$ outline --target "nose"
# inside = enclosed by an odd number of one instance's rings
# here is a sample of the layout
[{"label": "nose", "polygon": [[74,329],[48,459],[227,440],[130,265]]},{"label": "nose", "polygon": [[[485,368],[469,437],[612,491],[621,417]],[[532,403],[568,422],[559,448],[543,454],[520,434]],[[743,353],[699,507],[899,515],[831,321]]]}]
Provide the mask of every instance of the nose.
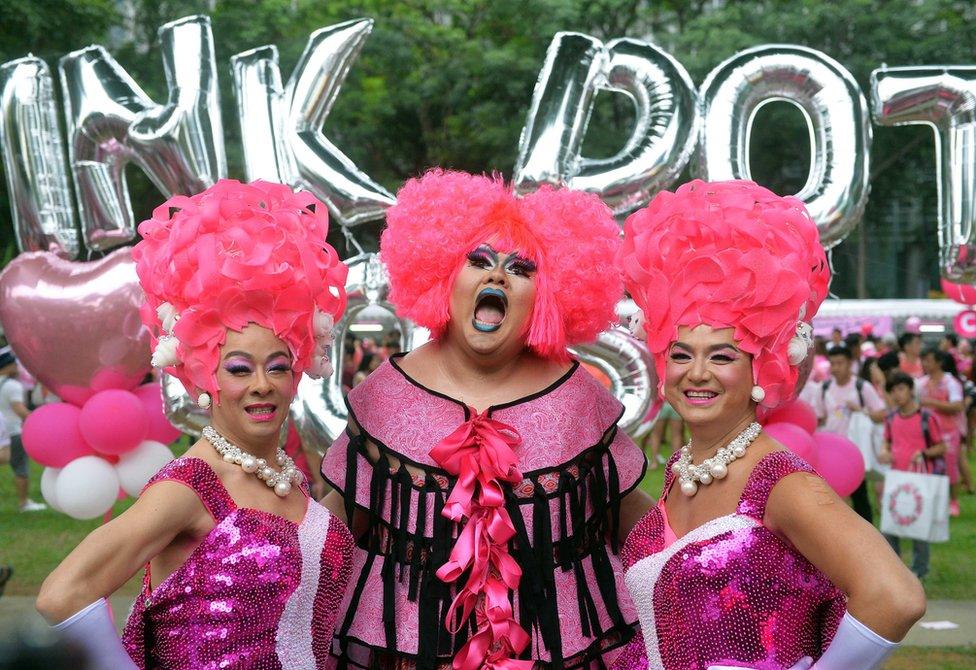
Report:
[{"label": "nose", "polygon": [[491,268],[486,277],[486,283],[507,286],[508,277],[505,269],[502,263],[497,263]]},{"label": "nose", "polygon": [[256,372],[254,377],[254,381],[251,387],[251,392],[256,395],[261,396],[265,396],[272,392],[273,388],[269,375],[264,369],[259,368]]},{"label": "nose", "polygon": [[689,381],[696,382],[705,382],[709,381],[711,377],[711,373],[708,367],[707,360],[704,356],[694,356],[693,359],[692,364],[688,372]]}]

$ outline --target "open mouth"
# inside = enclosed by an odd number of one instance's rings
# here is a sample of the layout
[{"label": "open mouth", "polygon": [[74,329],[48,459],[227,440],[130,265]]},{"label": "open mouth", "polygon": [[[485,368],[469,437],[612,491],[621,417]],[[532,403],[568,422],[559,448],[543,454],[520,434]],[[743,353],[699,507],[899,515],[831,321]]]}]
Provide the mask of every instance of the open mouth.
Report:
[{"label": "open mouth", "polygon": [[276,411],[276,406],[269,403],[260,403],[256,404],[245,406],[245,411],[254,421],[269,421],[273,419]]},{"label": "open mouth", "polygon": [[476,302],[473,321],[474,328],[481,332],[493,332],[499,329],[505,317],[507,309],[507,297],[503,291],[493,288],[485,288],[479,294]]}]

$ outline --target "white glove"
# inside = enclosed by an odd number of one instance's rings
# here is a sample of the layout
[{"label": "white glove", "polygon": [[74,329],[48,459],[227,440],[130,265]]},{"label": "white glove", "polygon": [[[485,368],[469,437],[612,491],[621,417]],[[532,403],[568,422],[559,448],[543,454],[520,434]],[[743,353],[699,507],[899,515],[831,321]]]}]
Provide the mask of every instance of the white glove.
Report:
[{"label": "white glove", "polygon": [[848,612],[846,612],[828,648],[817,662],[812,666],[811,670],[871,670],[879,667],[884,659],[888,657],[899,644],[886,640],[857,620]]},{"label": "white glove", "polygon": [[[854,618],[849,612],[845,612],[832,641],[819,660],[811,665],[811,659],[806,656],[788,670],[875,670],[899,645],[883,638]],[[743,670],[739,666],[711,665],[706,670]]]},{"label": "white glove", "polygon": [[108,603],[104,598],[91,604],[53,627],[65,641],[84,651],[87,658],[89,667],[117,670],[137,670],[137,667],[126,651],[116,631]]}]

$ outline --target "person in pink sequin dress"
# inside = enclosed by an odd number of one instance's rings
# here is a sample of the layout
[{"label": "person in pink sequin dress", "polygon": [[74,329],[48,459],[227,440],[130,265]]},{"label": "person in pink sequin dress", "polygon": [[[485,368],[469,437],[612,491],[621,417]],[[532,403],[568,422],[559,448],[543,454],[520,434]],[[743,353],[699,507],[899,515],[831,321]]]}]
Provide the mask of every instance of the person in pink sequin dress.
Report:
[{"label": "person in pink sequin dress", "polygon": [[388,215],[380,250],[390,272],[390,299],[400,315],[432,330],[433,341],[405,355],[393,355],[348,395],[349,427],[324,456],[323,474],[336,490],[325,499],[334,511],[345,510],[357,538],[353,577],[333,646],[339,668],[454,668],[458,670],[603,667],[634,634],[635,613],[622,581],[618,542],[651,501],[635,488],[646,466],[642,452],[617,426],[623,406],[567,352],[567,345],[590,341],[615,320],[614,308],[623,288],[611,263],[620,233],[608,209],[593,195],[547,187],[519,199],[501,180],[455,172],[433,171],[404,185]]},{"label": "person in pink sequin dress", "polygon": [[893,553],[878,532],[842,502],[808,464],[761,431],[755,415],[760,404],[768,409],[792,398],[801,380],[797,368],[811,352],[810,322],[826,294],[830,271],[815,226],[799,199],[779,197],[751,182],[692,182],[663,193],[626,220],[624,243],[617,257],[627,288],[643,314],[638,320],[655,361],[663,394],[687,423],[692,441],[671,459],[660,499],[636,525],[624,543],[625,580],[638,611],[642,634],[616,659],[614,670],[718,670],[723,668],[848,670],[876,668],[925,610],[922,586]]},{"label": "person in pink sequin dress", "polygon": [[[223,180],[196,196],[171,198],[138,228],[143,239],[132,251],[147,301],[141,317],[153,335],[153,363],[180,379],[187,391],[211,412],[211,424],[185,454],[162,468],[148,483],[137,501],[125,513],[91,533],[45,580],[36,604],[67,641],[85,650],[91,667],[178,670],[222,669],[253,670],[326,668],[329,646],[351,571],[352,537],[344,523],[311,498],[306,478],[279,446],[280,433],[302,374],[329,374],[329,362],[324,356],[333,323],[345,307],[345,268],[327,244],[326,206],[312,197],[277,184]],[[105,599],[145,565],[144,579],[120,641]]]}]

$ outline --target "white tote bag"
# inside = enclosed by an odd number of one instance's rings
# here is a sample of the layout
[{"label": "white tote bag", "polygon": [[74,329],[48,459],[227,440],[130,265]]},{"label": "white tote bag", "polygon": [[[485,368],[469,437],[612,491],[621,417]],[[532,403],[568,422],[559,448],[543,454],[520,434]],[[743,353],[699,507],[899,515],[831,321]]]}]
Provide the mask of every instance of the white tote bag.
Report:
[{"label": "white tote bag", "polygon": [[883,431],[883,424],[875,424],[865,412],[853,412],[850,417],[848,427],[847,438],[857,446],[864,461],[866,473],[884,471],[877,459],[877,453],[880,446],[877,438],[884,435],[876,429],[881,425]]},{"label": "white tote bag", "polygon": [[949,539],[948,511],[949,493],[949,481],[946,475],[932,475],[919,472],[891,470],[885,475],[880,532],[894,536],[921,540],[933,543],[944,542]]}]

